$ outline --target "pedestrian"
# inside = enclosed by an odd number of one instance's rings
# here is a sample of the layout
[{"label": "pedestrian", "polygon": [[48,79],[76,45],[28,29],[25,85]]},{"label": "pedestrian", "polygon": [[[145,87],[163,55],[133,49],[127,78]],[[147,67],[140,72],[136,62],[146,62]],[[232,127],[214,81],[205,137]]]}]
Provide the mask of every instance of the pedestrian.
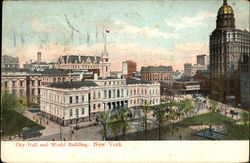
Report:
[{"label": "pedestrian", "polygon": [[47,120],[47,124],[48,126],[48,122]]},{"label": "pedestrian", "polygon": [[63,140],[66,141],[65,137],[64,136]]},{"label": "pedestrian", "polygon": [[180,133],[180,139],[182,139],[182,135]]}]

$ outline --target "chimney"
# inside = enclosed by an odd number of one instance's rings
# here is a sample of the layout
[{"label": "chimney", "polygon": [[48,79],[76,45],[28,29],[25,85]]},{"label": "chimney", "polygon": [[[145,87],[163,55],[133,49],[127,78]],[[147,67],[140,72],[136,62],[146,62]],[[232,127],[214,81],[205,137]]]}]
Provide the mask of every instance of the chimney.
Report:
[{"label": "chimney", "polygon": [[37,62],[39,62],[40,64],[41,60],[41,54],[42,56],[41,52],[37,52]]},{"label": "chimney", "polygon": [[96,73],[94,73],[94,80],[97,80],[98,78],[98,74]]}]

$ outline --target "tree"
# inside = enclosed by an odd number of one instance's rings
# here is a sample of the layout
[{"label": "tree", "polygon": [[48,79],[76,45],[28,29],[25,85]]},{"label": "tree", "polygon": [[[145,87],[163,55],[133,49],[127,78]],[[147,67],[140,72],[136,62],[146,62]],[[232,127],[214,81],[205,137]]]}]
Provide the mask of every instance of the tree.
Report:
[{"label": "tree", "polygon": [[121,120],[121,115],[118,113],[114,113],[116,114],[111,115],[110,119],[110,123],[109,126],[113,135],[116,139],[117,140],[118,140],[118,136],[119,134],[122,130],[123,124]]},{"label": "tree", "polygon": [[118,139],[118,135],[122,134],[123,140],[125,139],[125,134],[127,133],[128,129],[128,116],[129,112],[128,108],[122,108],[124,107],[116,109],[111,112],[112,113],[111,117],[110,126],[111,131],[116,138],[116,140]]},{"label": "tree", "polygon": [[14,110],[21,107],[21,104],[19,99],[13,94],[5,91],[4,88],[2,88],[1,93],[2,94],[1,97],[1,109],[4,110]]},{"label": "tree", "polygon": [[249,112],[245,111],[241,111],[243,112],[240,112],[241,119],[244,123],[244,125],[248,125],[247,124],[249,120]]},{"label": "tree", "polygon": [[193,99],[186,99],[184,102],[184,110],[183,110],[185,114],[188,113],[192,112],[195,108],[194,102]]},{"label": "tree", "polygon": [[[22,128],[25,123],[23,118],[15,116],[18,113],[14,113],[17,112],[22,113],[24,109],[23,110],[23,105],[22,105],[20,100],[13,94],[8,92],[2,87],[1,92],[1,110],[2,118],[6,120],[4,121],[7,122],[12,118],[16,118],[15,121],[17,122],[16,125],[17,126],[19,135],[20,135],[21,131]],[[15,117],[13,117],[14,115]],[[3,123],[3,120],[2,121]]]},{"label": "tree", "polygon": [[148,139],[147,130],[147,117],[150,110],[151,104],[147,103],[146,103],[143,105],[142,106],[143,119],[142,123],[144,130],[144,140],[147,140]]},{"label": "tree", "polygon": [[110,119],[111,113],[108,111],[104,111],[103,113],[102,111],[99,117],[98,116],[96,121],[101,123],[103,127],[102,131],[101,129],[101,134],[102,134],[105,141],[107,138],[107,132],[109,128]]},{"label": "tree", "polygon": [[173,111],[169,109],[168,108],[168,104],[164,104],[166,105],[163,105],[159,107],[154,110],[154,115],[156,116],[156,120],[154,122],[158,127],[158,139],[161,140],[161,132],[163,127],[165,123],[166,122],[170,120],[175,118],[175,111]]},{"label": "tree", "polygon": [[118,111],[118,116],[121,122],[119,123],[121,123],[122,131],[123,141],[125,138],[125,134],[127,133],[128,129],[128,117],[129,111],[128,113],[128,108],[119,108]]}]

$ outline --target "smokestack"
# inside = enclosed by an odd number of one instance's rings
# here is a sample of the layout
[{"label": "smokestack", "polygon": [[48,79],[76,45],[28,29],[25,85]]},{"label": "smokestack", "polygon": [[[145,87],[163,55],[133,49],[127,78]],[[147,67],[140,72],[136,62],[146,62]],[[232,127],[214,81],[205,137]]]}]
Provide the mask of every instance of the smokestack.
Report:
[{"label": "smokestack", "polygon": [[37,52],[37,62],[39,62],[40,64],[41,60],[41,54],[42,56],[41,52]]},{"label": "smokestack", "polygon": [[98,74],[96,73],[94,73],[94,80],[97,80],[98,78]]}]

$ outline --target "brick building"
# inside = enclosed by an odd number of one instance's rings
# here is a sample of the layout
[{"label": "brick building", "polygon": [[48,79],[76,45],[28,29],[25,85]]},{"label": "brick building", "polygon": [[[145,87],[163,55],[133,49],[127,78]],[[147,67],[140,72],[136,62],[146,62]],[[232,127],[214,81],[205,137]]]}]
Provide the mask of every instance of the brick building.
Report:
[{"label": "brick building", "polygon": [[172,78],[171,74],[173,70],[172,66],[159,66],[157,67],[149,66],[147,67],[141,67],[141,80],[146,80],[154,82],[163,82],[167,84],[172,84],[173,81]]},{"label": "brick building", "polygon": [[137,68],[137,64],[134,62],[130,60],[122,62],[122,76],[125,78],[133,77],[135,72],[136,72]]}]

